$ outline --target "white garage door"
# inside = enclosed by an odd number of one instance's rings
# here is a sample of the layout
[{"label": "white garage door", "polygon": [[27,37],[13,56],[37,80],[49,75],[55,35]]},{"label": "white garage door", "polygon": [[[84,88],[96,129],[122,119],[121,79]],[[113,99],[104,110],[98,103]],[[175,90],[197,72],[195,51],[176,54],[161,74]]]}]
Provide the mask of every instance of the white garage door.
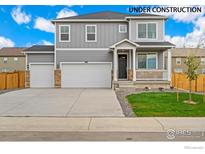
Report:
[{"label": "white garage door", "polygon": [[71,63],[67,64],[65,63],[63,64],[62,65],[62,72],[61,77],[62,87],[76,87],[93,88],[91,87],[97,88],[101,88],[99,87],[106,88],[110,88],[111,86],[111,63]]},{"label": "white garage door", "polygon": [[45,88],[54,87],[54,65],[52,64],[30,64],[30,87],[37,88]]}]

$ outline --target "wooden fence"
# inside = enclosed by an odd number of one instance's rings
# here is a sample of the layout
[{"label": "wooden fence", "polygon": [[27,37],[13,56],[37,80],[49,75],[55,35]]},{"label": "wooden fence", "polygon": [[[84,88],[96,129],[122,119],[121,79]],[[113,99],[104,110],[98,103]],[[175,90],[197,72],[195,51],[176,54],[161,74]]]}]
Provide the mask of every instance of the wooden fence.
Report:
[{"label": "wooden fence", "polygon": [[0,90],[11,89],[21,88],[25,88],[25,71],[18,71],[20,72],[6,73],[0,73]]},{"label": "wooden fence", "polygon": [[[182,73],[172,73],[172,83],[171,81],[172,86],[177,88],[182,89],[189,90],[189,82],[187,78],[186,74]],[[197,80],[192,81],[192,91],[199,92],[201,92],[205,91],[205,75],[201,74],[200,74],[197,79]]]}]

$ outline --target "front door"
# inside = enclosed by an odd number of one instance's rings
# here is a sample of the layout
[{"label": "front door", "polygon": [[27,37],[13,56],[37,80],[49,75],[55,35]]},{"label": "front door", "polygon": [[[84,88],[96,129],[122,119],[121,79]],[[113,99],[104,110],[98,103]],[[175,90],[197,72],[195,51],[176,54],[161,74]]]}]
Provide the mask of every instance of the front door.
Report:
[{"label": "front door", "polygon": [[118,78],[121,79],[127,79],[127,55],[125,54],[121,54],[119,55],[118,56]]}]

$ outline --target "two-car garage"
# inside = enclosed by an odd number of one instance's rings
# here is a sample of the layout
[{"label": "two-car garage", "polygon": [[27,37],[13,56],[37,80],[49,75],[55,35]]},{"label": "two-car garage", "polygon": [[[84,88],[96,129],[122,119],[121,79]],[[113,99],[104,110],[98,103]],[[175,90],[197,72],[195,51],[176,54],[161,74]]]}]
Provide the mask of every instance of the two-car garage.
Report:
[{"label": "two-car garage", "polygon": [[[89,63],[79,62],[64,62],[66,63],[61,63],[61,87],[64,88],[111,88],[111,77],[112,63],[108,62],[93,62]],[[54,87],[54,65],[52,64],[45,64],[42,63],[38,64],[30,64],[30,87],[43,87],[47,88],[50,87]]]}]

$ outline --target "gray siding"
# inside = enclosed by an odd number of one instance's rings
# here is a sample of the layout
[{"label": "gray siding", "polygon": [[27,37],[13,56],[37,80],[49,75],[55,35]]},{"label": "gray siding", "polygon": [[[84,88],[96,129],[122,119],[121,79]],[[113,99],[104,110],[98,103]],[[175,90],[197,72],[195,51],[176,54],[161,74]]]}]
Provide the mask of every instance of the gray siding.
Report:
[{"label": "gray siding", "polygon": [[38,54],[34,53],[36,54],[27,54],[27,65],[30,63],[54,63],[54,54],[51,53],[47,53],[43,54],[45,53]]},{"label": "gray siding", "polygon": [[[130,28],[131,32],[130,33],[130,38],[128,38],[134,42],[143,41],[160,41],[164,40],[164,20],[132,20],[128,23],[130,23]],[[158,33],[157,31],[158,38],[157,40],[151,39],[137,39],[138,35],[138,30],[137,26],[138,28],[137,24],[142,22],[148,23],[151,22],[156,22],[158,26]]]},{"label": "gray siding", "polygon": [[[119,33],[119,24],[129,24],[127,23],[122,23],[118,22],[120,23],[56,23],[56,47],[59,48],[107,48],[114,44],[115,43],[122,40],[126,38],[128,38],[128,32],[126,33]],[[88,24],[93,24],[97,25],[97,42],[86,42],[85,39],[85,25],[87,25]],[[61,25],[64,24],[70,25],[71,35],[70,39],[72,40],[69,42],[59,42],[59,25]]]},{"label": "gray siding", "polygon": [[91,62],[112,62],[112,53],[108,50],[73,50],[75,51],[69,50],[71,51],[56,51],[56,57],[57,67],[59,67],[60,62],[82,62],[86,61]]}]

